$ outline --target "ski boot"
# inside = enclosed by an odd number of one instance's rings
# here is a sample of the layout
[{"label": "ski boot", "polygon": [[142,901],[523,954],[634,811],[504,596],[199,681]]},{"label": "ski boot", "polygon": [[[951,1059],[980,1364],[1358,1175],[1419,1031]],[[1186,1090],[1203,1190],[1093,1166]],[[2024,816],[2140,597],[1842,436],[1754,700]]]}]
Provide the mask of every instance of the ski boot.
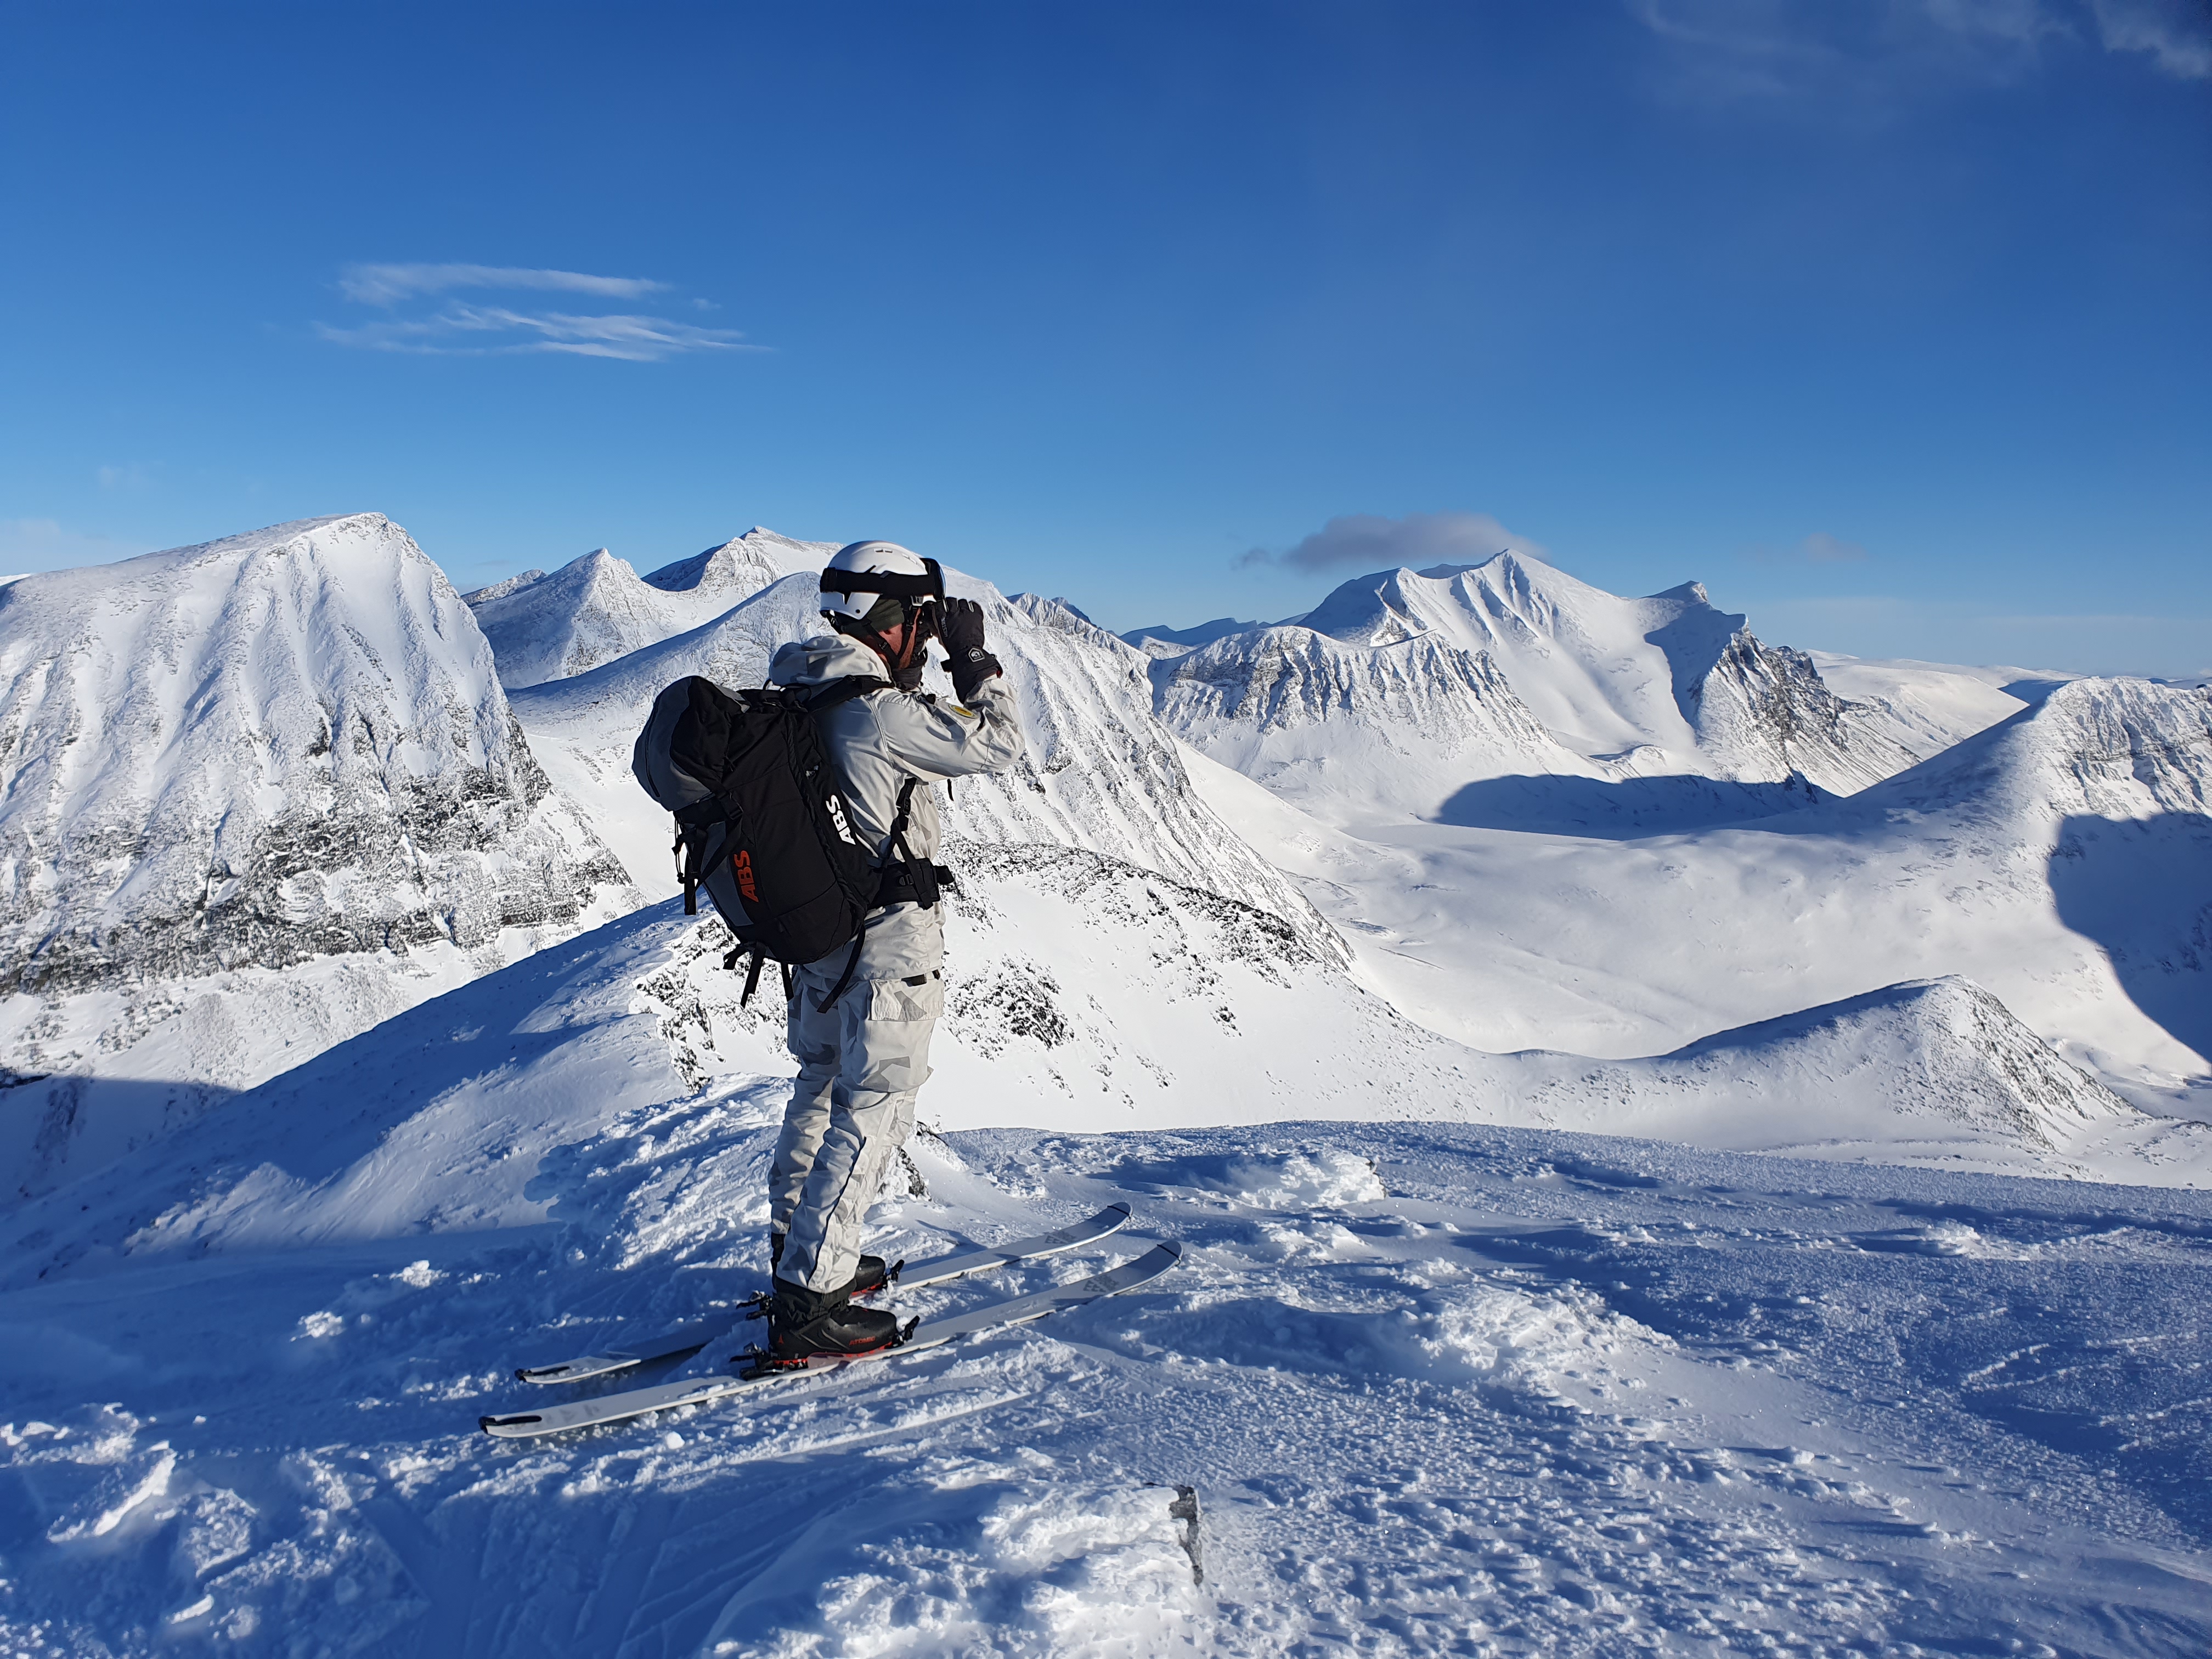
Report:
[{"label": "ski boot", "polygon": [[[868,1296],[882,1289],[889,1279],[890,1271],[883,1257],[863,1254],[858,1258],[857,1271],[844,1291],[849,1297]],[[786,1237],[781,1231],[770,1231],[771,1271],[779,1266]]]},{"label": "ski boot", "polygon": [[848,1291],[815,1292],[793,1282],[777,1279],[768,1307],[769,1343],[760,1358],[761,1370],[803,1368],[811,1359],[866,1354],[898,1345],[906,1334],[896,1316],[888,1311],[852,1306]]}]

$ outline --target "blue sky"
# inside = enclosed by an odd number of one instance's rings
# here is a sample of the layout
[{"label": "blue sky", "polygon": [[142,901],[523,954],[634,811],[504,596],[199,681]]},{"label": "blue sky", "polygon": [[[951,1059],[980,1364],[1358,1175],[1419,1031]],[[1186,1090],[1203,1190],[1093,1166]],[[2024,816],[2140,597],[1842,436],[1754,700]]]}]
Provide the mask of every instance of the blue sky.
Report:
[{"label": "blue sky", "polygon": [[464,586],[607,545],[645,571],[758,523],[807,538],[891,537],[1015,587],[1066,595],[1109,627],[1293,613],[1358,569],[1511,541],[1618,592],[1699,580],[1772,641],[1858,653],[2177,674],[2212,669],[2212,24],[2202,0],[1471,0],[1455,4],[228,7],[0,4],[0,568],[88,563],[303,516],[373,508],[403,522]]}]

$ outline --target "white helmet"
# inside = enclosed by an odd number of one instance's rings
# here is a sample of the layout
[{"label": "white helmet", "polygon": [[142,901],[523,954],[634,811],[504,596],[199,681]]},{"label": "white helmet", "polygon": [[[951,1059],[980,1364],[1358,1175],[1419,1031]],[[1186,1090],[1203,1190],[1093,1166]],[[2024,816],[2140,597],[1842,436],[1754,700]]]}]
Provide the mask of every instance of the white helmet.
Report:
[{"label": "white helmet", "polygon": [[907,600],[910,607],[944,599],[943,576],[937,561],[919,556],[902,546],[885,541],[868,540],[847,544],[830,558],[820,578],[821,609],[823,615],[863,620],[880,599],[888,595]]}]

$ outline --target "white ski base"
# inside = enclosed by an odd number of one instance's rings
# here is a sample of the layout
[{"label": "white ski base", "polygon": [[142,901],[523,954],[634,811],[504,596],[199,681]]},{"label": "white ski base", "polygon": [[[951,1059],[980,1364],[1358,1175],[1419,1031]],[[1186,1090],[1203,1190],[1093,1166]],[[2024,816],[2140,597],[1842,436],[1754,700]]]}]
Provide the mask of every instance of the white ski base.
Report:
[{"label": "white ski base", "polygon": [[[905,1289],[918,1289],[952,1280],[968,1274],[1024,1261],[1049,1257],[1113,1234],[1127,1224],[1132,1215],[1128,1204],[1118,1201],[1080,1222],[1043,1234],[1019,1239],[1002,1246],[944,1256],[908,1267],[902,1264],[892,1269],[890,1282]],[[544,1366],[520,1368],[515,1374],[519,1380],[542,1384],[581,1382],[702,1347],[734,1327],[734,1318],[680,1328],[642,1342]]]},{"label": "white ski base", "polygon": [[702,1404],[767,1383],[838,1368],[850,1364],[932,1349],[985,1330],[1030,1322],[1054,1312],[1136,1287],[1165,1273],[1180,1259],[1181,1245],[1165,1241],[1141,1255],[1111,1269],[1069,1284],[985,1306],[956,1316],[915,1328],[904,1343],[867,1354],[829,1358],[810,1367],[750,1376],[734,1376],[681,1381],[532,1412],[482,1416],[481,1430],[498,1438],[532,1438],[621,1421],[677,1407]]}]

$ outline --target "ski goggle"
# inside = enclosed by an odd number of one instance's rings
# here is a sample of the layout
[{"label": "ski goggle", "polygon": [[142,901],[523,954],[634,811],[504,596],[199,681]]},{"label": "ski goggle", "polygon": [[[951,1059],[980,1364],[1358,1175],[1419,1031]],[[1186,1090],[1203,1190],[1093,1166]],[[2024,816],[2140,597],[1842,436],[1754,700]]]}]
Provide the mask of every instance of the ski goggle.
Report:
[{"label": "ski goggle", "polygon": [[942,571],[938,561],[924,557],[926,574],[918,575],[882,571],[852,571],[825,569],[820,576],[819,592],[848,596],[857,593],[872,593],[896,597],[916,602],[941,601],[945,596]]}]

